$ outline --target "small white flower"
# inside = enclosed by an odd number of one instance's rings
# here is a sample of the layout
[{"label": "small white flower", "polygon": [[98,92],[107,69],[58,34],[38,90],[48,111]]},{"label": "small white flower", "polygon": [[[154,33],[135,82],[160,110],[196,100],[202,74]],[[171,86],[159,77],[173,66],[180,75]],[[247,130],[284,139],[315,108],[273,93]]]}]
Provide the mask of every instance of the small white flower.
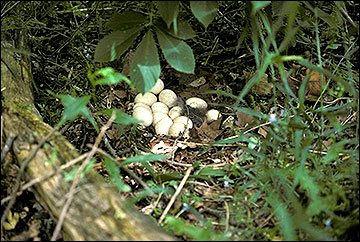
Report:
[{"label": "small white flower", "polygon": [[276,114],[272,113],[274,114],[270,114],[269,122],[270,121],[272,123],[277,121]]},{"label": "small white flower", "polygon": [[230,185],[228,181],[224,181],[224,188],[228,188]]},{"label": "small white flower", "polygon": [[190,208],[187,203],[183,203],[183,210],[186,211],[190,209]]},{"label": "small white flower", "polygon": [[325,224],[327,228],[330,228],[331,226],[331,219],[330,218],[326,220]]}]

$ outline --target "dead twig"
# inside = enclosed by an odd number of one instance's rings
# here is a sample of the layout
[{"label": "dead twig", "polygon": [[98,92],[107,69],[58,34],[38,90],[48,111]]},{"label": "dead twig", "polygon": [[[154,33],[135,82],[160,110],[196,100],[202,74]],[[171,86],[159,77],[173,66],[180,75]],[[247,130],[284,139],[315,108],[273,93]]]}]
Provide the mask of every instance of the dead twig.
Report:
[{"label": "dead twig", "polygon": [[79,168],[76,173],[71,187],[70,188],[65,205],[63,206],[59,219],[52,236],[50,241],[55,241],[57,238],[61,230],[65,217],[73,199],[75,191],[75,189],[77,185],[79,180],[80,174],[86,166],[90,163],[91,159],[95,153],[98,146],[101,141],[102,137],[107,129],[110,127],[116,116],[114,111],[111,117],[106,124],[102,127],[100,132],[96,139],[95,143],[92,149],[88,154],[87,158],[86,159]]},{"label": "dead twig", "polygon": [[[23,191],[27,190],[28,189],[34,185],[47,179],[57,174],[61,171],[65,169],[74,165],[84,159],[88,154],[88,152],[87,152],[76,158],[59,167],[60,168],[55,171],[49,172],[49,173],[37,178],[33,179],[24,185],[23,185],[21,189],[17,194],[17,196],[21,195]],[[7,197],[1,200],[1,205],[7,201],[10,200],[11,196],[7,196]]]},{"label": "dead twig", "polygon": [[161,224],[171,207],[175,201],[177,197],[180,193],[187,180],[190,175],[190,174],[193,169],[193,167],[189,167],[179,186],[171,198],[159,220],[158,221],[159,224]]},{"label": "dead twig", "polygon": [[[155,195],[144,181],[131,170],[128,168],[123,166],[119,167],[124,170],[127,173],[133,178],[147,190],[151,196],[155,196]],[[103,155],[111,157],[108,153],[99,148],[95,151]],[[115,152],[113,155],[114,158],[118,159],[120,157],[118,157]],[[94,146],[88,145],[88,147],[92,148]],[[112,150],[110,149],[109,149],[110,151]]]},{"label": "dead twig", "polygon": [[[4,159],[9,151],[16,136],[15,135],[11,133],[7,139],[5,143],[4,147],[1,153],[1,161],[2,163]],[[6,167],[6,164],[3,166]]]}]

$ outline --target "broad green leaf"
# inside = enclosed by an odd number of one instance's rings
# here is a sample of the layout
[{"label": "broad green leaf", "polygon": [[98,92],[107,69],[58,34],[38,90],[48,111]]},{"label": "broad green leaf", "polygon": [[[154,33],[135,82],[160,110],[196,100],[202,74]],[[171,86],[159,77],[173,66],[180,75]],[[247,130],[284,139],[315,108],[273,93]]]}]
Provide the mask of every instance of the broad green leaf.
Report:
[{"label": "broad green leaf", "polygon": [[133,56],[132,62],[130,66],[130,74],[131,80],[134,84],[136,89],[143,94],[149,91],[153,87],[160,76],[161,69],[157,49],[153,38],[150,31],[148,31],[136,50]]},{"label": "broad green leaf", "polygon": [[192,49],[183,41],[172,37],[163,32],[157,27],[157,36],[159,41],[160,47],[167,61],[172,67],[178,71],[186,73],[193,74],[195,67],[195,60]]},{"label": "broad green leaf", "polygon": [[218,1],[190,1],[190,5],[191,9],[192,12],[199,21],[207,28],[208,26],[212,21],[216,15],[218,10],[219,5]]},{"label": "broad green leaf", "polygon": [[131,189],[128,185],[124,184],[121,178],[120,173],[120,169],[113,160],[106,156],[104,156],[104,164],[107,171],[108,172],[111,183],[116,186],[119,191],[127,192],[131,191]]},{"label": "broad green leaf", "polygon": [[265,7],[271,3],[271,1],[251,1],[252,5],[252,14],[254,14],[259,10]]},{"label": "broad green leaf", "polygon": [[145,16],[139,13],[131,11],[126,11],[126,12],[119,14],[121,13],[115,13],[110,19],[106,25],[107,27],[112,29],[115,30],[121,30],[121,31],[130,29],[145,22],[146,18]]},{"label": "broad green leaf", "polygon": [[60,126],[69,120],[71,121],[75,119],[78,115],[82,115],[86,117],[93,125],[97,131],[99,133],[99,129],[95,121],[91,115],[90,114],[86,106],[90,99],[90,96],[84,96],[80,98],[73,97],[69,95],[56,95],[57,97],[61,99],[62,104],[64,105],[65,109],[63,113],[62,118],[59,123],[59,127]]},{"label": "broad green leaf", "polygon": [[[115,72],[115,70],[114,69],[110,67],[106,67],[99,70],[90,75],[92,76],[88,78],[92,81],[91,82],[94,87],[98,85],[112,85],[120,83],[118,82],[124,81],[129,84],[132,89],[133,87],[133,85],[131,81],[125,76],[120,73]],[[102,76],[102,77],[95,81],[95,80],[97,76]]]},{"label": "broad green leaf", "polygon": [[178,15],[179,11],[179,2],[177,1],[159,1],[158,3],[158,7],[160,15],[162,18],[166,23],[168,28],[170,28],[171,24],[175,21]]},{"label": "broad green leaf", "polygon": [[139,122],[138,120],[127,114],[118,109],[106,109],[99,112],[106,114],[110,117],[111,117],[113,111],[115,111],[116,119],[115,117],[114,123],[118,123],[124,125],[134,124],[138,124]]},{"label": "broad green leaf", "polygon": [[99,62],[103,62],[112,61],[118,58],[131,46],[138,35],[142,27],[136,27],[131,29],[119,31],[119,30],[113,32],[108,35],[101,40],[99,42],[96,47],[95,52],[94,60]]},{"label": "broad green leaf", "polygon": [[195,33],[188,22],[185,20],[179,20],[178,23],[178,31],[179,32],[175,33],[173,28],[169,28],[167,27],[165,22],[161,19],[157,19],[159,20],[155,21],[155,26],[159,28],[164,32],[176,38],[184,40],[190,39],[194,37],[195,37]]}]

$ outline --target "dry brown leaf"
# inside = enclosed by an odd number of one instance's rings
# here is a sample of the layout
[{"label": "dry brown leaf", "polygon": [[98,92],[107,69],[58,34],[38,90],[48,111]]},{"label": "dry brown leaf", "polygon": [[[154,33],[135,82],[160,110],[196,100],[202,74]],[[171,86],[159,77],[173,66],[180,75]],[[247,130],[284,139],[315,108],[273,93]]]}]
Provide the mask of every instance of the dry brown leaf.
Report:
[{"label": "dry brown leaf", "polygon": [[[320,72],[308,69],[307,69],[305,74],[306,74],[303,79],[304,80],[309,73],[310,73],[309,84],[309,89],[308,96],[312,96],[319,97],[326,83],[325,80],[325,75],[323,75],[322,81],[321,78],[321,74]],[[311,71],[311,74],[310,72]]]},{"label": "dry brown leaf", "polygon": [[272,93],[273,84],[268,82],[268,76],[269,75],[265,74],[264,75],[260,80],[252,89],[253,90],[257,93],[261,95],[267,95]]},{"label": "dry brown leaf", "polygon": [[238,128],[243,128],[247,126],[247,125],[252,123],[255,120],[252,115],[242,112],[238,110],[237,112],[236,110],[237,121],[235,121],[235,124],[240,127]]},{"label": "dry brown leaf", "polygon": [[[253,116],[249,114],[242,112],[238,110],[237,112],[236,110],[236,115],[238,120],[236,121],[235,122],[236,125],[240,127],[238,128],[243,128],[247,126],[249,124],[253,123],[255,120]],[[261,110],[260,106],[259,105],[255,107],[255,111],[260,112]]]},{"label": "dry brown leaf", "polygon": [[198,87],[206,83],[206,81],[205,76],[204,78],[203,76],[199,78],[194,81],[193,81],[188,85],[194,87]]},{"label": "dry brown leaf", "polygon": [[207,83],[199,87],[198,91],[201,93],[203,93],[213,90],[213,89],[210,84],[211,83]]},{"label": "dry brown leaf", "polygon": [[[272,93],[273,84],[268,82],[268,75],[265,73],[263,77],[259,80],[259,82],[254,85],[251,89],[251,92],[256,93],[260,95],[267,95]],[[246,82],[247,82],[256,74],[244,71],[243,70],[244,77],[245,75]]]},{"label": "dry brown leaf", "polygon": [[151,143],[152,149],[151,147],[151,152],[155,154],[172,154],[172,153],[177,147],[172,146],[168,143],[165,143],[165,142],[161,140],[159,143],[154,143],[156,142]]},{"label": "dry brown leaf", "polygon": [[124,58],[123,67],[121,74],[123,74],[125,76],[129,76],[130,70],[129,72],[131,61],[132,63],[132,59],[133,57],[134,51],[129,51],[125,56]]},{"label": "dry brown leaf", "polygon": [[207,120],[206,119],[198,129],[195,125],[195,127],[200,137],[207,141],[211,141],[213,140],[221,134],[223,130],[221,130],[219,129],[221,121],[221,119],[220,119],[213,121],[214,122],[208,124]]},{"label": "dry brown leaf", "polygon": [[268,132],[268,129],[265,125],[264,127],[261,127],[258,129],[258,133],[264,137],[265,138]]},{"label": "dry brown leaf", "polygon": [[323,140],[323,143],[326,148],[330,148],[333,143],[334,143],[332,139],[327,139],[329,140]]},{"label": "dry brown leaf", "polygon": [[123,90],[115,90],[113,91],[114,95],[115,95],[119,98],[122,99],[127,97],[127,93]]}]

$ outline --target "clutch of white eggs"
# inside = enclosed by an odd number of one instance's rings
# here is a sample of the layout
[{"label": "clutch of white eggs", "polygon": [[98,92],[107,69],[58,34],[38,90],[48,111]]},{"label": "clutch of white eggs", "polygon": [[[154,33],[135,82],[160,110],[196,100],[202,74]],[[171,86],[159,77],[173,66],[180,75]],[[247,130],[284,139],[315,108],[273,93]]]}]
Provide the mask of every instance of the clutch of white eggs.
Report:
[{"label": "clutch of white eggs", "polygon": [[[169,89],[164,89],[164,82],[159,78],[153,88],[148,92],[143,95],[140,93],[135,97],[133,111],[133,117],[139,120],[144,127],[154,126],[157,135],[166,135],[176,137],[183,133],[183,137],[188,138],[190,134],[189,130],[193,127],[193,123],[190,118],[189,118],[184,115],[184,111],[181,107],[177,105],[177,96],[175,92]],[[186,104],[193,108],[206,110],[208,105],[203,99],[196,97],[192,97],[186,100]],[[219,110],[212,109],[206,112],[207,123],[216,120],[221,116]]]}]

